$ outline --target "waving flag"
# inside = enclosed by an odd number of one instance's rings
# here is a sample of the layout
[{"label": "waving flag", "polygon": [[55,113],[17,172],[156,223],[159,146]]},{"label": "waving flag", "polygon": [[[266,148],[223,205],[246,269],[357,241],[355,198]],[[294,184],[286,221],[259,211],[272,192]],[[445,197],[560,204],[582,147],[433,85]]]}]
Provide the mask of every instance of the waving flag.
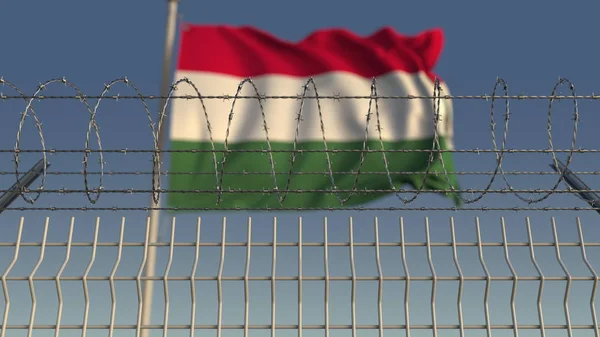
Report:
[{"label": "waving flag", "polygon": [[[359,191],[399,189],[404,185],[421,186],[429,161],[429,151],[409,152],[405,150],[432,150],[435,131],[433,100],[423,99],[335,99],[342,96],[371,96],[374,78],[378,96],[433,95],[435,75],[432,70],[442,51],[443,39],[442,30],[429,30],[415,36],[404,36],[386,27],[365,38],[343,29],[319,30],[297,43],[285,41],[253,27],[203,26],[187,25],[183,30],[175,80],[186,78],[195,85],[201,96],[230,96],[225,99],[172,99],[170,134],[172,150],[201,150],[193,152],[173,152],[170,172],[193,172],[202,174],[171,174],[169,184],[173,190],[211,190],[215,193],[173,193],[168,195],[168,206],[187,208],[276,208],[339,207],[363,204],[391,194]],[[442,98],[439,109],[440,119],[437,127],[441,149],[452,149],[452,102]],[[425,183],[424,189],[446,190],[456,185],[456,176],[444,176],[440,156],[436,154]],[[175,95],[199,96],[191,85],[179,83]],[[443,153],[445,170],[453,173],[454,167],[450,153]],[[288,97],[261,99],[247,97],[259,95]],[[303,95],[323,97],[317,101],[313,98],[298,99]],[[449,94],[446,84],[442,83],[443,94]],[[238,93],[238,85],[249,77],[243,85]],[[408,198],[413,195],[404,193],[401,197]],[[292,150],[304,150],[293,155]],[[241,97],[234,101],[236,93]]]}]

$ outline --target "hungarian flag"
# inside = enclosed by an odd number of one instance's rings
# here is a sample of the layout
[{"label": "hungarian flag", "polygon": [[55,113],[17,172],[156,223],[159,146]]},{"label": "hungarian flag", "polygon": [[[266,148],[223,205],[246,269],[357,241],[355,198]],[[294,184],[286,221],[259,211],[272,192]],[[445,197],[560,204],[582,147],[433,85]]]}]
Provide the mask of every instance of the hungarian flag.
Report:
[{"label": "hungarian flag", "polygon": [[[364,204],[390,195],[394,189],[406,188],[406,184],[418,189],[422,185],[434,143],[435,124],[433,99],[369,99],[375,79],[377,96],[433,96],[435,77],[432,71],[442,51],[443,35],[441,30],[427,30],[415,36],[404,36],[387,27],[365,37],[343,29],[327,29],[314,32],[300,42],[289,42],[255,28],[202,25],[187,25],[183,28],[175,80],[186,78],[195,85],[179,83],[175,95],[195,97],[172,100],[170,132],[172,150],[190,150],[172,153],[169,185],[172,190],[203,190],[198,193],[169,193],[168,200],[169,207],[196,208],[333,208]],[[439,109],[438,135],[441,149],[453,149],[452,102],[441,98]],[[435,152],[434,162],[430,167],[423,189],[448,190],[451,185],[457,187],[455,175],[445,176],[439,152]],[[452,155],[446,152],[442,155],[446,171],[454,172]],[[441,81],[442,95],[449,94],[448,87]],[[400,193],[401,198],[411,198],[414,193]],[[258,99],[251,96],[287,96]],[[360,95],[364,98],[335,98]],[[220,99],[205,96],[228,96]],[[234,101],[236,93],[241,97]]]}]

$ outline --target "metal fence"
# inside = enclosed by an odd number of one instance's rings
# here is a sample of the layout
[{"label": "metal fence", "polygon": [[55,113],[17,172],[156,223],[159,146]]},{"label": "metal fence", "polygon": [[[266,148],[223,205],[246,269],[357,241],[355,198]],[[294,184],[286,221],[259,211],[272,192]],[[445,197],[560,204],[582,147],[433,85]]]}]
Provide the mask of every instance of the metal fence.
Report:
[{"label": "metal fence", "polygon": [[[586,104],[594,104],[600,95],[577,95],[571,82],[560,78],[549,95],[509,95],[507,83],[498,78],[490,95],[444,95],[436,81],[432,96],[378,96],[376,81],[363,98],[319,92],[314,82],[308,81],[304,93],[287,96],[241,95],[243,86],[253,85],[250,79],[241,82],[234,94],[217,96],[176,96],[175,87],[194,86],[189,80],[179,80],[166,97],[145,95],[126,77],[107,83],[98,96],[90,96],[62,77],[40,84],[31,96],[6,79],[0,81],[12,93],[0,92],[0,110],[6,118],[0,127],[0,183],[10,185],[22,175],[29,159],[42,157],[44,165],[52,161],[52,168],[44,172],[40,188],[20,189],[17,204],[3,209],[0,225],[0,267],[4,304],[0,311],[0,336],[88,335],[139,336],[145,331],[165,336],[282,334],[340,336],[399,334],[412,335],[484,335],[599,336],[596,302],[600,240],[595,211],[573,196],[577,192],[563,184],[563,177],[547,167],[563,156],[565,164],[592,186],[600,186],[595,163],[595,137],[582,135],[578,124],[586,112]],[[440,100],[453,99],[458,123],[461,114],[486,109],[489,114],[470,117],[473,123],[486,123],[468,132],[469,140],[456,130],[457,149],[404,150],[364,148],[351,151],[371,156],[382,156],[387,168],[381,172],[277,171],[274,162],[266,172],[225,172],[214,159],[214,172],[172,172],[161,162],[172,153],[186,151],[210,158],[237,150],[172,150],[161,146],[161,132],[167,118],[167,105],[174,99],[219,100],[232,103],[224,113],[231,122],[237,100],[297,100],[299,124],[303,104],[318,104],[322,100],[369,100],[371,106],[364,119],[381,131],[376,108],[378,100],[429,100],[434,107],[433,122],[437,125]],[[432,194],[440,192],[421,189],[335,189],[335,177],[377,175],[391,177],[423,172],[395,172],[388,169],[385,153],[416,152],[430,153],[428,167],[437,153],[449,152],[466,158],[454,173],[444,169],[444,176],[458,175],[462,186],[441,192],[458,193],[465,205],[459,208]],[[200,194],[250,193],[272,195],[302,193],[384,194],[391,197],[366,206],[341,208],[323,218],[333,208],[281,207],[262,210],[295,212],[248,216],[246,208],[180,208],[146,206],[173,192]],[[201,175],[216,181],[214,189],[182,191],[165,188],[164,177],[171,175]],[[252,191],[221,187],[222,175],[271,176],[275,185]],[[328,176],[333,186],[314,192],[281,187],[277,183],[302,175]],[[209,211],[196,220],[183,212],[162,224],[167,231],[159,241],[143,211]],[[516,107],[543,112],[542,122],[521,121],[510,129],[528,133],[528,137],[516,136],[520,148],[510,146],[509,127]],[[41,116],[42,107],[55,113],[60,109],[84,111],[64,119]],[[125,113],[113,120],[98,112],[100,107]],[[48,219],[31,212],[24,220],[17,211],[45,211],[55,214]],[[147,119],[143,124],[125,114],[138,110],[145,112]],[[484,148],[481,128],[491,130],[491,148]],[[329,155],[347,151],[328,147],[324,136],[324,149],[312,151]],[[277,152],[268,148],[254,151],[257,157]],[[309,151],[296,149],[287,152],[291,158]],[[83,146],[73,145],[75,134],[84,139]],[[73,211],[85,211],[77,220],[69,217]],[[99,132],[104,122],[111,125],[108,133]],[[144,313],[150,300],[152,311],[148,318]],[[118,93],[119,88],[133,91],[133,95]],[[568,96],[559,92],[563,85],[568,86]],[[161,111],[159,118],[152,118],[153,109]],[[33,120],[35,134],[26,127]],[[546,145],[534,140],[543,135]],[[552,211],[548,219],[540,211]],[[84,195],[88,204],[79,206]],[[567,141],[567,147],[554,146]],[[343,211],[356,211],[350,217]]]},{"label": "metal fence", "polygon": [[[424,226],[398,219],[381,225],[376,217],[370,224],[349,219],[345,225],[328,226],[327,217],[322,222],[306,225],[301,217],[294,226],[298,240],[279,241],[278,229],[288,229],[294,224],[273,220],[271,225],[236,222],[233,231],[227,228],[227,218],[218,226],[214,223],[172,223],[168,242],[148,242],[149,225],[142,240],[125,240],[126,223],[124,218],[119,229],[106,226],[119,237],[116,241],[99,241],[100,219],[95,222],[92,241],[73,241],[75,220],[58,226],[61,240],[49,240],[50,218],[43,225],[41,240],[23,240],[27,227],[23,218],[15,227],[16,239],[1,242],[4,269],[0,279],[4,291],[1,336],[13,336],[15,330],[35,331],[47,329],[62,335],[74,330],[84,335],[114,335],[125,330],[138,335],[143,328],[171,335],[233,334],[235,330],[247,336],[255,330],[281,334],[293,330],[296,335],[330,335],[346,331],[354,336],[366,333],[415,335],[457,333],[461,336],[477,333],[488,336],[507,330],[516,335],[550,335],[557,331],[573,336],[584,332],[598,336],[596,299],[599,241],[585,241],[581,221],[577,220],[564,235],[577,239],[570,241],[560,240],[555,219],[548,224],[527,222],[507,225],[504,219],[494,226],[489,222],[483,230],[478,217],[471,224],[431,223],[426,217]],[[162,301],[154,300],[155,318],[150,324],[142,325],[142,283],[145,279],[157,282],[162,291]],[[143,276],[149,246],[159,246],[163,273],[152,277]],[[446,241],[432,240],[431,227],[451,237]],[[203,240],[201,233],[210,236],[220,236],[220,240]],[[188,240],[176,240],[176,229]],[[304,236],[323,237],[318,241],[306,240]],[[68,265],[75,276],[67,275]],[[425,237],[422,242],[409,237]],[[231,236],[245,240],[229,240]]]}]

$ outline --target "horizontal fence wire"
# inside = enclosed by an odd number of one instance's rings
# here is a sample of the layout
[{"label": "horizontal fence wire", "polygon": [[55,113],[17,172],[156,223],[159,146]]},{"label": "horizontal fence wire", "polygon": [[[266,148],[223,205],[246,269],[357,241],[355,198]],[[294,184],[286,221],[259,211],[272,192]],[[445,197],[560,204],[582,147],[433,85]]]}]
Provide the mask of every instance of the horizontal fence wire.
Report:
[{"label": "horizontal fence wire", "polygon": [[[566,155],[565,167],[572,169],[575,155],[599,153],[600,149],[582,148],[577,145],[578,127],[580,119],[579,105],[581,101],[598,99],[600,95],[577,95],[573,85],[568,79],[560,78],[549,95],[509,95],[506,81],[497,78],[492,94],[478,95],[444,95],[439,81],[435,80],[431,96],[417,95],[377,95],[377,82],[373,79],[370,96],[350,96],[319,92],[318,87],[312,79],[307,80],[302,94],[283,96],[261,95],[250,77],[239,83],[235,94],[206,96],[201,94],[190,79],[180,79],[173,84],[168,96],[145,95],[127,78],[120,78],[105,84],[100,95],[85,95],[75,84],[64,78],[53,79],[40,84],[32,95],[27,95],[17,85],[0,77],[0,86],[12,90],[14,94],[0,93],[0,103],[24,102],[13,146],[0,146],[0,154],[11,155],[13,169],[0,169],[3,183],[9,177],[18,184],[26,170],[21,160],[25,154],[41,155],[45,167],[51,162],[49,157],[60,154],[77,154],[83,157],[82,169],[54,170],[56,160],[43,174],[38,188],[19,188],[19,194],[30,206],[8,207],[1,209],[22,211],[95,210],[113,211],[117,210],[146,211],[151,209],[183,211],[221,210],[226,211],[255,210],[352,210],[356,211],[373,210],[383,211],[416,210],[446,211],[451,210],[477,211],[498,210],[512,211],[525,210],[554,211],[565,210],[584,211],[600,211],[597,207],[549,205],[543,204],[553,195],[577,193],[563,182],[563,177],[552,170],[505,170],[503,165],[509,155],[524,154],[549,154],[548,163],[557,163],[558,155]],[[224,149],[216,148],[211,136],[211,149],[175,149],[161,148],[158,137],[168,118],[167,108],[171,100],[216,100],[231,102],[230,109],[222,113],[229,118],[229,125],[235,124],[235,104],[237,100],[254,100],[260,103],[269,100],[297,100],[299,110],[279,112],[296,114],[299,128],[302,124],[302,109],[306,101],[315,101],[321,116],[320,100],[369,100],[369,108],[365,115],[365,134],[362,148],[350,149],[335,149],[326,138],[326,129],[336,127],[320,123],[323,139],[323,149],[297,149],[297,136],[291,150],[272,149],[268,129],[278,126],[268,125],[263,104],[257,104],[265,125],[265,149],[235,149],[227,147],[227,135]],[[433,105],[433,142],[430,149],[386,149],[381,142],[381,149],[367,148],[367,139],[381,139],[384,126],[379,119],[378,100],[427,100]],[[440,148],[439,121],[441,100],[475,100],[489,103],[489,122],[493,148],[480,148],[476,146],[466,149]],[[147,149],[104,148],[97,121],[99,108],[104,100],[113,101],[124,100],[139,101],[148,119],[152,140]],[[84,147],[55,149],[47,146],[42,120],[36,111],[41,102],[54,100],[74,101],[82,103],[89,115]],[[548,100],[546,126],[549,148],[509,148],[507,144],[511,114],[509,101]],[[102,194],[150,194],[157,205],[161,196],[169,193],[216,196],[215,204],[201,207],[171,207],[107,206],[96,203]],[[554,102],[566,101],[571,105],[570,148],[555,148],[552,129]],[[164,169],[163,156],[178,153],[197,153],[203,160],[212,162],[213,169],[209,171],[181,172]],[[451,170],[444,162],[443,153],[493,156],[494,167],[488,170]],[[421,153],[430,155],[425,171],[391,171],[388,155],[394,153]],[[268,157],[270,169],[259,171],[232,170],[224,168],[227,157],[237,153],[255,153],[257,159]],[[268,195],[277,198],[277,207],[225,207],[219,205],[228,195],[244,193],[260,196]],[[106,159],[110,154],[117,155],[149,154],[151,158],[146,170],[109,170],[105,168],[109,163]],[[336,196],[340,207],[293,207],[285,204],[287,196],[307,193]],[[42,194],[85,195],[92,206],[72,207],[34,204]],[[165,178],[171,176],[201,176],[213,182],[211,188],[165,189]],[[248,178],[270,176],[273,185],[251,190],[224,184],[227,177],[240,175]],[[454,196],[464,203],[464,207],[449,207],[415,204],[419,196],[442,193]],[[450,177],[456,175],[461,186],[430,190],[426,189],[427,174],[438,160],[443,170],[434,174],[450,183]],[[396,205],[376,206],[345,206],[354,198],[368,195],[396,196]],[[355,153],[360,155],[360,163],[357,170],[335,171],[331,169],[334,154]],[[310,153],[323,154],[327,169],[317,171],[293,166],[297,157]],[[546,188],[515,188],[509,178],[517,176],[539,176],[552,178]],[[317,189],[291,188],[292,182],[302,176],[327,177],[331,184],[327,188]],[[105,176],[149,176],[143,187],[126,187],[121,182],[113,188],[107,186]],[[23,134],[27,117],[32,117],[42,149],[23,148]],[[474,205],[490,195],[513,195],[524,205],[500,206],[496,203],[480,206]],[[64,187],[50,188],[46,184],[57,176],[83,176],[78,187]],[[384,188],[359,188],[359,180],[370,176],[385,176],[390,184]],[[393,184],[394,177],[424,175],[418,188],[399,188]],[[364,161],[376,159],[383,161],[384,170],[376,172],[363,171]],[[289,155],[290,169],[278,170],[273,158],[279,153]],[[476,188],[461,183],[462,176],[480,176],[488,179]],[[153,118],[150,107],[152,102],[159,99],[167,102],[160,108],[159,118]],[[113,94],[117,85],[124,85],[134,91],[135,95]],[[176,91],[185,85],[196,91],[197,95],[177,95]],[[72,91],[73,95],[44,94],[55,87]],[[600,171],[571,169],[578,175],[598,176]],[[252,87],[257,95],[241,95],[244,87]],[[345,178],[354,181],[346,188],[340,187],[339,182]],[[502,123],[496,124],[497,106],[501,106]],[[206,116],[210,134],[210,120],[205,109],[197,112]],[[569,90],[570,95],[558,94],[563,85]],[[374,125],[378,134],[368,134],[369,125]],[[91,155],[98,156],[98,164],[92,164]],[[9,191],[7,186],[0,189],[1,193]],[[92,177],[98,183],[92,187]],[[588,192],[600,192],[592,187]],[[496,188],[497,182],[505,185]]]},{"label": "horizontal fence wire", "polygon": [[[376,334],[435,335],[452,331],[461,337],[471,330],[482,336],[507,331],[515,335],[545,335],[558,331],[573,337],[584,329],[591,336],[600,336],[597,314],[597,296],[600,240],[589,240],[596,228],[585,234],[580,218],[567,226],[559,226],[554,218],[544,224],[526,219],[517,223],[502,221],[481,225],[479,217],[469,224],[457,222],[452,217],[445,223],[433,223],[426,216],[424,224],[406,223],[402,217],[386,221],[375,218],[368,222],[348,218],[346,222],[303,222],[279,224],[276,217],[269,222],[253,222],[251,218],[233,224],[224,217],[221,223],[180,223],[172,219],[169,238],[164,242],[149,242],[149,221],[144,229],[136,223],[135,239],[125,239],[128,227],[124,217],[120,226],[101,226],[100,218],[86,226],[71,219],[60,224],[47,218],[43,226],[28,230],[23,217],[11,232],[17,237],[11,242],[4,234],[0,243],[0,283],[3,289],[4,304],[0,311],[0,337],[13,336],[15,331],[53,330],[57,334],[75,330],[82,335],[118,335],[118,331],[152,330],[175,336],[196,336],[215,332],[219,336],[235,329],[247,336],[255,330],[313,336],[344,330],[355,336],[365,330]],[[153,306],[157,312],[149,324],[142,325],[142,282],[148,280],[159,283]],[[158,247],[158,264],[164,268],[162,275],[150,277],[142,276],[151,246]],[[295,232],[296,241],[281,241],[282,232]],[[102,227],[105,235],[109,231],[116,241],[104,241],[99,238]],[[92,241],[79,241],[73,238],[91,237]],[[439,241],[441,232],[446,233],[447,241]]]}]

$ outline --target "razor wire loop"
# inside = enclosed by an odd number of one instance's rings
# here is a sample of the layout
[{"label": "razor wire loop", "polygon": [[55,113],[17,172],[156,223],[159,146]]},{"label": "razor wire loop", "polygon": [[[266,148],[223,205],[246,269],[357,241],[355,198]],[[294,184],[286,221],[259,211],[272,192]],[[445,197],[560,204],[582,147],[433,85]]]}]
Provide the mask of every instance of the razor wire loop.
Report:
[{"label": "razor wire loop", "polygon": [[[331,185],[331,189],[335,192],[336,197],[342,206],[344,204],[355,194],[351,191],[346,198],[342,198],[339,193],[339,189],[335,181],[333,174],[332,164],[329,152],[326,152],[326,161]],[[369,102],[369,106],[366,117],[365,136],[363,143],[363,152],[360,153],[360,159],[358,168],[352,190],[356,188],[364,160],[364,149],[365,151],[368,138],[368,128],[371,116],[371,104],[372,100],[370,98]],[[323,120],[323,116],[317,88],[312,78],[308,81],[314,86],[316,100],[323,142],[324,147],[326,151],[329,150],[325,134],[325,126]]]},{"label": "razor wire loop", "polygon": [[[299,107],[296,119],[297,120],[294,139],[293,144],[293,151],[290,157],[290,167],[287,174],[287,177],[284,196],[280,200],[280,204],[282,205],[286,198],[291,184],[291,176],[292,176],[297,154],[297,147],[300,128],[300,124],[303,120],[302,112],[303,110],[305,99],[306,94],[309,89],[309,85],[312,84],[313,90],[315,91],[315,95],[318,95],[317,89],[313,79],[310,77],[306,84],[302,86],[303,91],[301,96],[299,97],[300,101]],[[276,177],[276,173],[273,165],[272,170],[273,177]],[[321,110],[320,106],[320,102],[317,100],[319,114]],[[324,138],[324,132],[323,135]]]},{"label": "razor wire loop", "polygon": [[[39,93],[54,83],[61,83],[75,91],[82,102],[90,114],[90,118],[86,135],[83,165],[83,176],[86,196],[91,203],[95,204],[100,197],[100,193],[103,188],[104,163],[102,144],[98,126],[96,119],[96,114],[102,100],[110,90],[114,86],[119,83],[123,83],[134,89],[143,105],[150,122],[150,126],[154,140],[154,160],[153,171],[160,171],[160,164],[156,158],[159,149],[157,133],[152,122],[152,116],[143,95],[136,86],[125,77],[113,80],[108,84],[106,84],[93,109],[92,109],[82,91],[71,82],[67,80],[63,77],[49,80],[39,85],[33,96],[27,101],[27,105],[25,111],[21,115],[17,136],[15,148],[15,173],[18,181],[19,152],[22,152],[19,147],[22,130],[28,111],[31,111],[42,142],[42,151],[44,158],[44,169],[42,185],[35,198],[27,198],[23,193],[23,187],[21,194],[28,203],[32,204],[38,199],[40,195],[46,180],[46,169],[47,165],[46,148],[41,124],[32,106],[33,100],[40,97]],[[95,196],[92,196],[92,189],[89,188],[88,176],[87,172],[88,168],[89,156],[90,152],[98,152],[100,169],[99,187],[94,190]],[[94,131],[99,149],[98,151],[92,151],[90,147],[90,141],[92,130]],[[17,92],[25,96],[16,86],[4,80],[3,84],[7,84]],[[153,188],[159,188],[160,181],[155,182],[153,177]]]},{"label": "razor wire loop", "polygon": [[[272,168],[274,168],[274,162],[272,154],[272,150],[269,138],[266,118],[260,95],[257,87],[251,78],[246,78],[239,83],[233,100],[228,119],[224,144],[224,150],[229,150],[228,146],[231,123],[234,117],[234,112],[235,104],[241,91],[246,83],[249,83],[256,95],[256,99],[260,109],[268,150],[269,158]],[[221,162],[221,167],[219,176],[219,180],[217,188],[217,206],[221,201],[222,187],[226,161],[227,157],[227,152],[224,152]],[[273,177],[275,188],[278,186],[276,178],[274,174]],[[277,199],[281,202],[278,190],[276,193]]]},{"label": "razor wire loop", "polygon": [[[154,149],[152,175],[152,184],[153,190],[156,186],[154,179],[154,174],[157,170],[156,165],[156,154],[159,149],[158,144],[158,133],[155,129],[153,124],[151,112],[143,95],[135,85],[127,77],[123,77],[114,80],[105,85],[104,88],[95,105],[93,111],[90,116],[90,123],[88,128],[88,132],[86,136],[86,151],[84,155],[84,181],[86,188],[86,194],[93,205],[98,199],[100,195],[100,191],[104,189],[103,185],[104,167],[104,160],[102,154],[102,150],[98,126],[96,120],[96,114],[101,102],[115,85],[122,83],[126,85],[126,87],[131,88],[134,90],[143,106],[149,120],[149,124],[154,142]],[[89,191],[89,186],[87,180],[87,170],[88,160],[89,140],[92,126],[94,128],[98,142],[100,157],[99,162],[101,170],[100,185],[96,193],[96,198],[91,199]],[[158,171],[160,171],[160,166],[158,166]]]},{"label": "razor wire loop", "polygon": [[[423,190],[426,185],[427,179],[432,166],[436,159],[434,152],[438,146],[441,149],[438,138],[438,123],[440,119],[439,104],[439,98],[441,91],[439,79],[435,78],[434,84],[433,103],[433,128],[434,138],[431,150],[429,154],[427,165],[421,183],[413,197],[407,200],[400,198],[396,192],[396,196],[406,204],[413,202]],[[395,187],[389,174],[389,169],[387,166],[387,161],[385,155],[384,151],[384,159],[390,185]],[[381,134],[381,130],[379,130],[380,142],[383,150],[383,144]],[[440,157],[441,159],[444,153],[440,153]],[[377,112],[378,119],[379,121],[379,113]]]},{"label": "razor wire loop", "polygon": [[[377,79],[373,78],[371,88],[371,100],[369,100],[369,115],[371,108],[371,104],[373,100],[373,97],[375,97],[375,111],[376,117],[378,136],[379,141],[382,152],[382,158],[384,165],[385,171],[388,181],[390,188],[396,191],[396,188],[391,177],[386,153],[384,150],[384,145],[382,135],[382,129],[380,120],[378,100],[377,97],[377,91],[376,80]],[[394,193],[397,198],[405,204],[407,204],[415,200],[420,192],[420,187],[411,199],[405,199],[400,196],[397,191]],[[431,164],[431,155],[428,158],[427,171]],[[368,124],[366,129],[368,131]],[[358,181],[358,174],[357,179]]]},{"label": "razor wire loop", "polygon": [[[492,185],[499,170],[506,184],[509,184],[502,166],[502,162],[504,158],[504,150],[506,149],[506,145],[509,127],[510,115],[510,103],[508,99],[505,99],[504,128],[500,153],[496,152],[497,165],[486,189],[487,192]],[[491,128],[490,128],[494,150],[498,150],[496,139],[496,126],[494,112],[494,106],[498,85],[502,85],[504,96],[508,96],[508,84],[501,78],[497,78],[497,80],[493,90],[491,101],[490,118]],[[485,193],[482,193],[479,199],[483,197]]]},{"label": "razor wire loop", "polygon": [[[492,93],[490,107],[490,128],[496,159],[496,166],[488,183],[482,192],[477,196],[470,199],[465,199],[461,194],[456,191],[449,178],[449,174],[446,168],[445,162],[443,156],[443,152],[440,156],[441,165],[444,172],[444,176],[453,194],[457,196],[460,200],[466,204],[474,203],[482,199],[489,192],[499,170],[506,183],[509,184],[502,169],[502,161],[504,157],[506,143],[509,125],[510,115],[509,104],[509,100],[505,98],[505,122],[502,143],[502,147],[499,153],[496,141],[496,129],[494,105],[496,97],[496,92],[500,84],[505,96],[508,96],[508,84],[501,78],[497,78]],[[439,148],[441,148],[436,128],[434,139]],[[439,99],[442,98],[438,96],[437,106],[439,111]],[[436,79],[436,86],[439,86],[439,80]],[[436,105],[435,100],[434,102],[434,108]]]},{"label": "razor wire loop", "polygon": [[[573,99],[574,112],[573,121],[573,131],[571,145],[571,150],[568,155],[567,160],[565,164],[564,170],[568,170],[568,168],[572,160],[574,149],[575,151],[576,141],[578,130],[579,117],[578,104],[576,99]],[[551,118],[552,104],[554,101],[553,97],[549,102],[548,115],[548,121],[547,125],[548,133],[548,140],[550,145],[550,149],[554,150],[553,142],[552,140],[551,123],[552,119]],[[555,86],[553,90],[551,95],[554,95],[559,86],[560,86],[565,82],[569,84],[569,89],[573,95],[571,96],[576,96],[574,85],[567,79],[561,78],[559,76],[559,81]],[[564,179],[564,175],[561,174],[552,189],[554,191]],[[555,167],[558,167],[558,163],[557,160],[556,155],[553,150],[551,153]],[[541,201],[546,199],[554,192],[549,192],[548,194],[538,199]],[[570,188],[567,184],[567,189],[570,190]]]},{"label": "razor wire loop", "polygon": [[[47,172],[47,153],[70,152],[83,152],[83,168],[84,192],[91,204],[95,204],[104,191],[104,165],[103,154],[111,152],[153,152],[152,179],[153,200],[157,203],[161,193],[171,192],[161,188],[161,168],[160,153],[165,152],[211,152],[214,166],[215,186],[217,197],[216,205],[220,205],[224,191],[223,182],[224,174],[242,174],[237,172],[226,172],[225,167],[228,155],[235,152],[252,152],[269,154],[270,172],[244,172],[243,174],[268,174],[272,176],[274,187],[268,192],[276,195],[279,204],[283,206],[288,194],[299,192],[290,190],[292,175],[309,174],[308,172],[293,172],[298,153],[311,152],[326,153],[327,171],[313,173],[329,175],[330,189],[316,192],[334,193],[342,206],[355,194],[365,192],[356,189],[361,174],[385,174],[391,188],[384,193],[392,193],[405,204],[409,204],[426,191],[425,186],[433,164],[439,155],[445,179],[449,186],[449,191],[444,191],[455,195],[467,205],[481,200],[486,194],[500,191],[492,191],[491,187],[499,173],[512,194],[529,205],[545,201],[550,195],[561,192],[556,190],[564,178],[560,175],[554,186],[537,199],[527,198],[520,194],[527,191],[519,191],[512,186],[502,165],[505,153],[530,152],[551,153],[553,161],[557,164],[556,152],[568,152],[566,167],[572,164],[573,153],[596,152],[600,150],[576,149],[579,115],[577,99],[600,99],[598,95],[578,96],[573,85],[568,79],[559,78],[549,96],[509,96],[508,85],[501,77],[497,79],[491,96],[459,96],[443,95],[439,79],[434,79],[434,91],[432,96],[379,96],[377,92],[377,81],[372,79],[370,96],[326,96],[319,94],[315,81],[310,77],[304,85],[302,94],[293,96],[274,96],[262,95],[250,77],[239,83],[235,96],[202,96],[193,82],[186,78],[178,80],[172,85],[164,105],[160,111],[157,126],[153,121],[146,99],[164,98],[157,96],[144,96],[131,81],[124,77],[108,82],[99,96],[86,96],[72,83],[64,78],[55,78],[40,84],[32,96],[27,96],[15,85],[1,78],[0,84],[7,85],[19,95],[15,96],[0,95],[0,99],[23,99],[27,105],[21,114],[14,151],[15,174],[22,198],[30,204],[34,204],[45,190],[46,175],[51,174],[62,174],[67,172]],[[496,157],[496,165],[485,188],[472,198],[464,198],[460,192],[475,192],[471,189],[462,191],[453,187],[442,152],[475,152],[470,150],[448,150],[441,147],[439,129],[441,99],[491,99],[490,120],[493,150],[480,150],[480,152],[494,152]],[[432,148],[428,150],[386,150],[383,143],[382,128],[379,111],[379,99],[416,99],[432,99],[434,134]],[[97,114],[101,100],[133,98],[142,102],[150,123],[154,150],[103,150],[97,120]],[[90,115],[84,150],[47,150],[41,123],[33,107],[33,101],[54,98],[75,98],[85,105]],[[185,99],[199,99],[203,110],[211,145],[211,150],[194,150],[184,151],[160,149],[158,135],[164,124],[167,106],[174,98]],[[322,99],[369,99],[362,150],[340,150],[330,149],[327,141],[321,103]],[[547,127],[548,141],[550,146],[549,150],[522,150],[506,149],[510,117],[509,99],[549,99]],[[256,99],[260,109],[267,149],[257,150],[229,150],[229,134],[234,115],[235,105],[238,99]],[[266,99],[294,99],[300,101],[297,113],[293,150],[272,150],[263,102]],[[409,191],[397,189],[393,182],[392,174],[407,174],[400,172],[390,172],[387,152],[427,152],[429,156],[421,185],[412,191],[414,195],[405,199],[400,194]],[[559,150],[554,148],[552,129],[552,107],[554,100],[571,99],[574,107],[573,130],[570,150]],[[316,99],[324,150],[298,150],[300,125],[303,120],[303,110],[306,99]],[[217,150],[214,142],[211,125],[204,100],[216,98],[232,101],[226,133],[224,150]],[[337,185],[332,167],[330,152],[360,152],[358,170],[346,173],[355,176],[352,188],[345,191],[348,195],[344,197],[339,193],[345,193]],[[42,152],[44,167],[40,188],[35,190],[22,187],[19,178],[19,155],[26,152]],[[20,146],[23,127],[29,112],[33,117],[42,145],[42,150],[22,150]],[[280,190],[277,176],[287,173],[275,171],[274,152],[290,152],[285,188]],[[385,171],[374,173],[362,173],[366,152],[381,152]],[[500,147],[497,140],[495,116],[495,99],[505,99],[504,130]],[[369,128],[373,114],[373,102],[375,106],[376,127],[381,150],[368,149]],[[40,94],[50,86],[60,83],[75,92],[76,96],[47,96]],[[136,96],[109,95],[110,91],[118,82],[134,89]],[[100,171],[89,172],[89,155],[98,151]],[[177,87],[184,84],[189,85],[197,95],[175,96]],[[88,175],[100,174],[98,188],[90,188]],[[557,90],[564,84],[568,84],[571,96],[556,95]],[[240,93],[246,83],[252,87],[255,96],[244,96]],[[98,150],[91,150],[90,145],[92,132],[95,134]],[[88,98],[97,98],[96,104],[91,108]],[[223,152],[221,160],[217,160],[216,152]],[[27,196],[28,191],[37,193],[33,198]],[[123,192],[134,193],[133,189],[124,189]],[[496,95],[500,87],[504,95]],[[307,95],[312,88],[314,96]],[[187,172],[191,174],[202,174],[198,172]],[[540,189],[535,189],[536,193],[542,193]],[[181,171],[172,174],[186,174]],[[70,190],[61,189],[64,194]],[[567,185],[568,192],[573,190]]]},{"label": "razor wire loop", "polygon": [[[167,98],[167,103],[163,108],[161,115],[161,118],[159,122],[161,127],[163,120],[166,116],[166,107],[172,98],[172,94],[182,84],[190,86],[196,93],[196,97],[192,97],[199,99],[207,125],[207,129],[209,137],[211,147],[212,151],[211,151],[213,159],[215,179],[215,189],[219,192],[219,177],[218,162],[216,156],[217,151],[215,145],[213,138],[212,130],[210,121],[203,97],[197,87],[192,81],[187,78],[182,78],[174,83],[169,92],[169,96]],[[191,99],[191,97],[187,97],[187,99]],[[159,174],[162,171],[158,170]],[[154,170],[152,174],[156,173]]]},{"label": "razor wire loop", "polygon": [[[14,169],[16,183],[19,188],[19,194],[28,204],[34,204],[41,195],[41,191],[37,193],[35,197],[31,198],[25,195],[26,189],[21,183],[19,175],[19,151],[20,149],[19,144],[22,127],[27,116],[27,112],[30,111],[34,119],[40,139],[42,149],[46,150],[42,128],[36,113],[31,104],[35,96],[27,100],[23,92],[14,84],[1,78],[0,80],[0,84],[8,86],[19,94],[24,99],[27,104],[24,112],[21,113],[21,117],[18,129],[17,131],[16,142],[14,149],[14,158],[13,156],[15,171]],[[43,166],[42,181],[40,186],[40,190],[43,190],[46,181],[47,159],[46,152],[44,151],[42,155],[43,159]],[[43,89],[43,85],[40,85],[36,93],[36,94]]]}]

